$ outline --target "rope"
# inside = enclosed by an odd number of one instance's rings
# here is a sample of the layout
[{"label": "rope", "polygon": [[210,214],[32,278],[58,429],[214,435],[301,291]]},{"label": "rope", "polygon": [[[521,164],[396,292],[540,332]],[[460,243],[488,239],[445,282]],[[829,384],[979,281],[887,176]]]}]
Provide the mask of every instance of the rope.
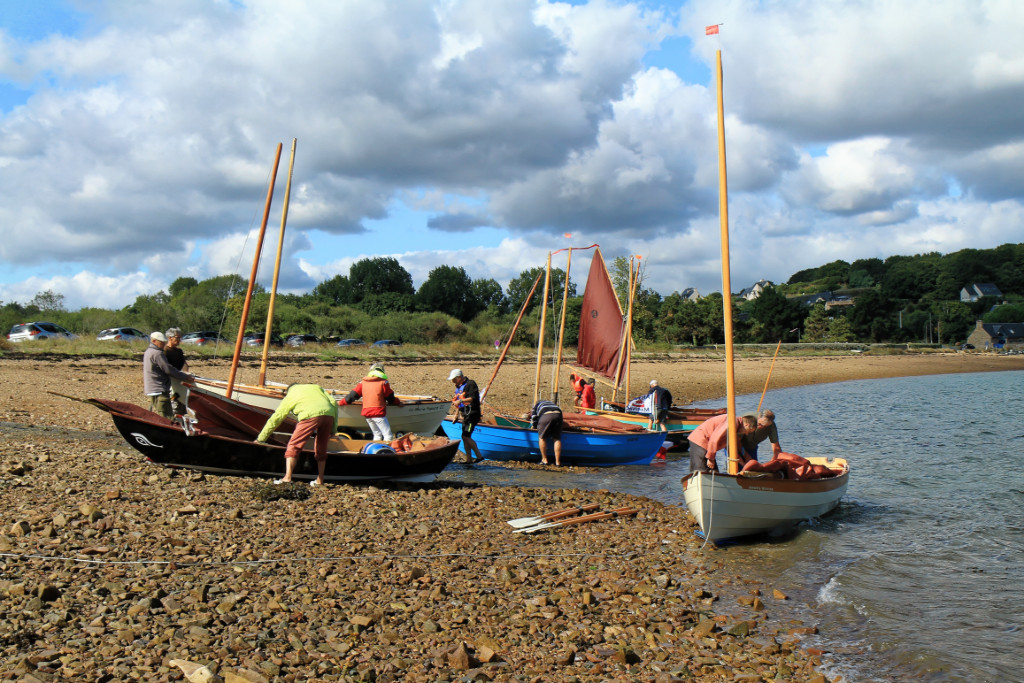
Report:
[{"label": "rope", "polygon": [[712,527],[713,513],[714,505],[713,507],[714,491],[714,478],[715,470],[711,470],[711,495],[709,503],[710,506],[708,522],[708,527],[705,533],[705,537],[704,542],[698,550],[703,550],[710,539],[710,535]]},{"label": "rope", "polygon": [[0,553],[0,557],[18,560],[33,560],[72,562],[89,565],[103,566],[128,565],[148,566],[157,565],[184,567],[209,566],[249,566],[278,563],[317,562],[333,562],[343,560],[370,560],[377,561],[393,559],[427,559],[458,558],[501,559],[590,557],[597,558],[628,558],[636,556],[636,551],[612,554],[575,553],[549,554],[517,553],[508,555],[489,553],[386,554],[379,555],[322,556],[310,557],[294,557],[252,560],[226,560],[222,561],[208,560],[185,562],[170,560],[109,560],[47,555]]}]

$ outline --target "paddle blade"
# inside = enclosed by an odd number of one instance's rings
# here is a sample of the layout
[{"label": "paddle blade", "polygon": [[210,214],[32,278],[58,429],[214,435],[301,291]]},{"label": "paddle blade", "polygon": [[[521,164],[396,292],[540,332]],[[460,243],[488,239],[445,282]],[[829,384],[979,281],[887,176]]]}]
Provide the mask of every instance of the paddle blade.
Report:
[{"label": "paddle blade", "polygon": [[545,521],[543,517],[534,517],[527,517],[510,520],[509,519],[508,524],[513,527],[519,529],[536,525]]}]

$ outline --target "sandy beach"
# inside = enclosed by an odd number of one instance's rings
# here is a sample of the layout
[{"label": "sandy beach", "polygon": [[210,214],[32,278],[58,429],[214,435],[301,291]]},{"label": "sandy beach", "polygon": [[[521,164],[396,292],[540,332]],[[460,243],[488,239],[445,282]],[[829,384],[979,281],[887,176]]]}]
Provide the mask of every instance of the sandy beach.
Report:
[{"label": "sandy beach", "polygon": [[[10,353],[0,359],[0,628],[0,680],[179,681],[195,666],[206,666],[190,680],[259,681],[598,681],[827,680],[816,668],[823,653],[800,644],[815,624],[793,623],[787,604],[788,585],[755,582],[731,569],[724,552],[700,542],[684,509],[629,495],[573,489],[516,489],[483,485],[347,486],[277,490],[250,479],[201,475],[149,465],[117,434],[104,412],[47,392],[83,398],[94,396],[143,403],[137,359],[39,357]],[[769,389],[854,379],[1024,369],[1024,356],[953,354],[780,357],[773,370]],[[636,395],[655,377],[682,403],[724,396],[721,359],[659,358],[635,362],[631,373]],[[484,386],[494,367],[490,360],[403,361],[384,357],[389,375],[399,392],[450,396],[449,369],[457,366]],[[641,511],[632,517],[535,534],[514,534],[505,521],[586,502],[608,509],[628,505]],[[267,377],[278,382],[309,381],[342,388],[358,382],[368,362],[323,363],[314,357],[274,360]],[[495,407],[520,412],[532,402],[535,367],[524,359],[504,366],[490,396]],[[771,356],[736,361],[737,389],[742,394],[762,391]],[[226,377],[227,361],[194,359],[193,370],[203,376]],[[248,360],[239,380],[254,382],[257,364]]]}]

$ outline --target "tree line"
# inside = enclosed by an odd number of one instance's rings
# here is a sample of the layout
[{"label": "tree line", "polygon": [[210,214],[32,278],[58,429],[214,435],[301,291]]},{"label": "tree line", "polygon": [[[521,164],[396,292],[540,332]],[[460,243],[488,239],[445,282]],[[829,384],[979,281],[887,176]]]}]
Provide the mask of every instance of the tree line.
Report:
[{"label": "tree line", "polygon": [[[831,263],[794,273],[787,282],[768,287],[753,301],[733,296],[734,338],[738,343],[803,342],[955,342],[965,339],[978,319],[994,322],[1024,322],[1024,244],[1008,244],[989,250],[962,250],[945,256],[937,253]],[[353,264],[346,275],[336,275],[303,294],[279,294],[275,299],[273,331],[280,334],[305,333],[325,338],[358,337],[369,341],[386,338],[413,344],[462,343],[474,345],[505,341],[542,268],[525,269],[504,288],[492,278],[471,279],[462,267],[443,265],[434,268],[417,290],[410,275],[394,257],[365,258]],[[165,291],[138,296],[132,304],[118,310],[87,307],[74,311],[66,311],[63,294],[42,291],[29,304],[7,303],[0,306],[0,327],[44,318],[85,337],[114,326],[131,326],[147,331],[178,327],[185,331],[213,330],[233,338],[242,315],[247,282],[238,275],[223,275],[200,281],[190,277],[177,278]],[[723,342],[722,295],[716,292],[692,301],[676,291],[664,297],[643,285],[644,273],[641,269],[633,303],[633,336],[640,344],[703,345]],[[515,342],[529,346],[537,342],[542,284],[525,307],[526,314]],[[575,283],[569,278],[564,345],[575,346],[582,300]],[[246,330],[264,331],[271,297],[263,287],[255,286]],[[994,283],[1005,295],[997,301],[960,302],[960,288],[981,281]],[[621,256],[610,264],[613,283],[625,308],[630,264]],[[566,271],[553,267],[548,301],[558,312],[566,282]],[[822,303],[807,305],[816,293],[850,297],[855,305],[827,310]],[[547,335],[553,335],[561,318],[549,314]]]}]

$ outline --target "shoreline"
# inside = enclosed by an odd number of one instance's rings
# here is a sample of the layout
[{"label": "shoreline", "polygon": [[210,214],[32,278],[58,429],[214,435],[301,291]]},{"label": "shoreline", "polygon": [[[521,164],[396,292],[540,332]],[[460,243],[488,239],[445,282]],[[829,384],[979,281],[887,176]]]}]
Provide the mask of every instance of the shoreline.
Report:
[{"label": "shoreline", "polygon": [[[56,361],[3,357],[0,425],[0,503],[6,512],[0,531],[0,632],[13,634],[0,641],[0,680],[182,680],[177,660],[207,665],[227,681],[338,681],[575,680],[579,681],[784,680],[823,682],[821,651],[801,644],[815,625],[793,622],[787,595],[799,592],[784,579],[754,580],[737,574],[724,551],[699,541],[685,508],[617,492],[450,483],[295,488],[295,498],[265,499],[266,485],[254,480],[200,474],[151,466],[116,433],[108,416],[93,407],[47,393],[112,398],[144,405],[138,360],[85,358]],[[772,373],[770,389],[858,379],[1024,369],[1024,356],[933,355],[780,357]],[[725,393],[721,359],[685,359],[637,361],[631,373],[636,387],[656,377],[680,401],[718,399]],[[533,534],[513,534],[505,521],[583,503],[640,508],[638,516]],[[448,370],[459,366],[484,387],[493,364],[409,363],[384,358],[397,390],[449,397]],[[358,381],[369,362],[270,364],[267,379],[319,382],[341,388]],[[496,406],[518,408],[532,401],[535,366],[519,361],[503,369],[492,391]],[[761,392],[771,357],[736,360],[738,393]],[[196,358],[195,372],[224,377],[228,362]],[[259,362],[244,365],[238,381],[254,381]]]}]

